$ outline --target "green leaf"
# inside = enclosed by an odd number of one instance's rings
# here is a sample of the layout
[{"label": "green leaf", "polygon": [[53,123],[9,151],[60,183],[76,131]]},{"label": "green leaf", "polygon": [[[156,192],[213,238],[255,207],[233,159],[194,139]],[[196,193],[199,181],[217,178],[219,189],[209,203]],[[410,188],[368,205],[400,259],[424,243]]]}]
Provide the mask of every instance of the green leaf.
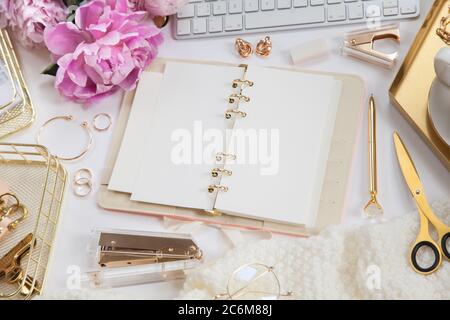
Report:
[{"label": "green leaf", "polygon": [[50,65],[45,69],[41,72],[43,74],[52,76],[56,76],[56,74],[59,68],[59,67],[56,63],[51,65]]},{"label": "green leaf", "polygon": [[82,0],[63,0],[65,5],[68,7],[73,6],[78,6],[84,1]]}]

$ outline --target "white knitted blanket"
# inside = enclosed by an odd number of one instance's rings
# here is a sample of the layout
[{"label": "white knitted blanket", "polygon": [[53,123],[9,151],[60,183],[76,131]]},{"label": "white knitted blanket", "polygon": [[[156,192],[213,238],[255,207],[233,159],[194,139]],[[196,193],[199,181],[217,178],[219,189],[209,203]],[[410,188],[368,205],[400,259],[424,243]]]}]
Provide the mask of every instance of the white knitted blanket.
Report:
[{"label": "white knitted blanket", "polygon": [[[238,246],[221,259],[193,271],[188,276],[180,296],[183,299],[210,299],[217,294],[225,292],[228,279],[236,268],[247,263],[259,262],[274,267],[283,291],[293,291],[296,299],[450,299],[450,262],[444,260],[440,269],[432,275],[425,276],[415,273],[409,264],[409,257],[411,246],[417,236],[419,223],[417,211],[383,223],[352,226],[339,226],[331,228],[314,237],[295,239],[276,239],[259,241]],[[450,201],[434,204],[435,213],[448,225],[450,224]]]}]

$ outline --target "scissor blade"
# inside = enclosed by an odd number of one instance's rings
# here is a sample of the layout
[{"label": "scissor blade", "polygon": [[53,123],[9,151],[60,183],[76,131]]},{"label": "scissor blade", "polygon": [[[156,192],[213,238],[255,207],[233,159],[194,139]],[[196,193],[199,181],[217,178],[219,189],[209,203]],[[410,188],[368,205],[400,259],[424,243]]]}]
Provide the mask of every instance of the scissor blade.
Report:
[{"label": "scissor blade", "polygon": [[394,142],[398,161],[400,165],[401,170],[405,179],[409,189],[412,195],[415,196],[417,190],[423,190],[423,187],[416,169],[412,160],[403,142],[396,131],[394,134]]}]

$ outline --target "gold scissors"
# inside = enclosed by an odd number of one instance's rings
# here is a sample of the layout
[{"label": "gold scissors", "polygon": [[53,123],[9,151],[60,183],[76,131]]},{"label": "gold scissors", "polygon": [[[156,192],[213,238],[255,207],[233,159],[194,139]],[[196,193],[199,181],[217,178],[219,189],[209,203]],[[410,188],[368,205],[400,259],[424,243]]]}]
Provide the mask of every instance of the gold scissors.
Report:
[{"label": "gold scissors", "polygon": [[[430,274],[438,270],[442,262],[442,255],[450,261],[450,227],[444,224],[433,212],[426,198],[423,186],[413,162],[406,148],[397,132],[394,132],[394,138],[395,148],[402,173],[418,208],[420,220],[420,227],[419,234],[412,248],[410,256],[410,261],[413,268],[416,272],[425,275]],[[420,265],[417,258],[419,250],[427,247],[431,250],[434,256],[434,260],[430,266],[424,267]],[[437,244],[432,238],[429,231],[429,223],[431,223],[437,231],[438,239]]]}]

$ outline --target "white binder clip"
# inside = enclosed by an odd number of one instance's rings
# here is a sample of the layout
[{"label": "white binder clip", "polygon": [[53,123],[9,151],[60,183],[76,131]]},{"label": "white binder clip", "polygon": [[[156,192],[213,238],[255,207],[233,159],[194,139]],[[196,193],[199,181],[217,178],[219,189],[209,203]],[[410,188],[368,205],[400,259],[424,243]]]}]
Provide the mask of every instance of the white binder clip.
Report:
[{"label": "white binder clip", "polygon": [[398,52],[388,53],[381,52],[374,49],[374,45],[375,41],[383,39],[392,39],[400,43],[400,32],[398,24],[382,26],[377,28],[354,31],[346,34],[344,40],[342,50],[343,54],[357,58],[361,60],[382,66],[388,68],[392,68],[397,60]]}]

